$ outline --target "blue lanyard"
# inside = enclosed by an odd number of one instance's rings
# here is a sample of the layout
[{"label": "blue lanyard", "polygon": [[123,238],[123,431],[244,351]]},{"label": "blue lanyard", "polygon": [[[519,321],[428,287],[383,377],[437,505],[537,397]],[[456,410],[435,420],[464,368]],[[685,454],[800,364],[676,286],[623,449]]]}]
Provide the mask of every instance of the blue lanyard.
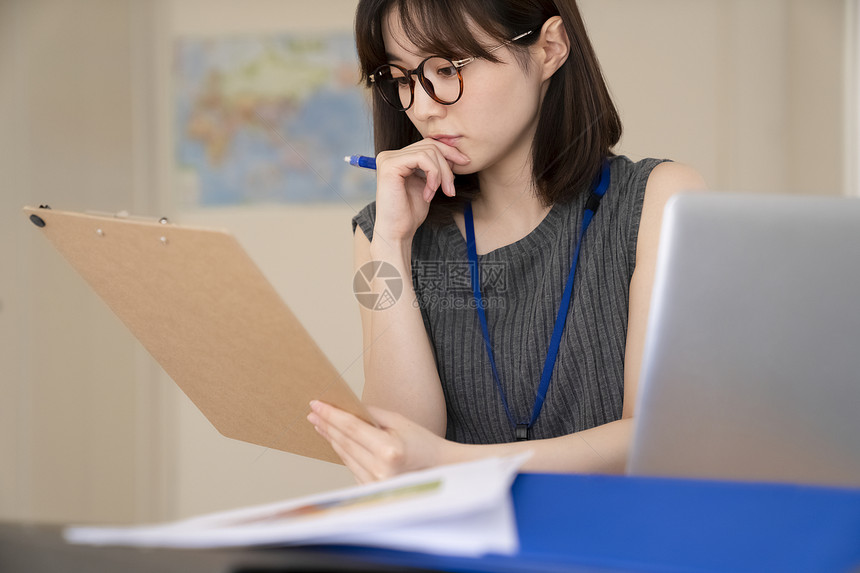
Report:
[{"label": "blue lanyard", "polygon": [[471,202],[464,205],[464,213],[471,280],[474,297],[494,380],[497,386],[507,416],[515,430],[516,439],[520,441],[529,439],[529,431],[539,417],[548,390],[568,312],[571,299],[577,263],[583,238],[610,183],[610,165],[607,159],[603,164],[600,176],[586,204],[583,216],[581,228],[574,252],[573,259],[552,335],[531,417],[527,423],[516,423],[510,409],[496,367],[485,314],[480,286],[480,277],[476,246]]}]

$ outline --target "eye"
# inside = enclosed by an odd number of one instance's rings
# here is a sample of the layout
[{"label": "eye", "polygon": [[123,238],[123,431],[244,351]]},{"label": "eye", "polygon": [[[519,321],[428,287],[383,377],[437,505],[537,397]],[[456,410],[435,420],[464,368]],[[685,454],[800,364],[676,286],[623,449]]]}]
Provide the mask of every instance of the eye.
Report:
[{"label": "eye", "polygon": [[435,75],[441,78],[450,79],[448,78],[456,77],[458,72],[456,67],[449,63],[437,67],[435,71]]},{"label": "eye", "polygon": [[409,78],[399,67],[393,66],[381,66],[375,73],[375,81],[379,83],[402,85],[409,86]]}]

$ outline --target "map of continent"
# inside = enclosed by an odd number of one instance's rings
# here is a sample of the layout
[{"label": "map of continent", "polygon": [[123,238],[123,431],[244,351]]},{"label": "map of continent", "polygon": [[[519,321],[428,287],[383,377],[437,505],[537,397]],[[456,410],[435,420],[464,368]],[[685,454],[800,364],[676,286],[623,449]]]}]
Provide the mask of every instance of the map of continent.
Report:
[{"label": "map of continent", "polygon": [[370,112],[365,90],[358,85],[358,65],[351,34],[342,33],[324,35],[275,35],[263,37],[185,38],[176,41],[174,71],[176,164],[184,202],[204,206],[225,206],[266,203],[368,202],[375,193],[374,173],[348,166],[342,158],[354,154],[373,155]]}]

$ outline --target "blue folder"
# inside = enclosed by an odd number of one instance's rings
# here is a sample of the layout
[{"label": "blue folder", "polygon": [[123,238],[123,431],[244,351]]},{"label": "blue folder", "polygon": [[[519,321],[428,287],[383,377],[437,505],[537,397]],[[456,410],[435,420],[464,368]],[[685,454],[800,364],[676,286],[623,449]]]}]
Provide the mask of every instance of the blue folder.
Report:
[{"label": "blue folder", "polygon": [[512,487],[521,547],[516,556],[488,556],[478,559],[444,557],[377,549],[337,547],[330,551],[378,563],[452,571],[474,572],[669,571],[739,572],[796,571],[832,572],[860,571],[860,489],[771,484],[607,476],[521,474]]}]

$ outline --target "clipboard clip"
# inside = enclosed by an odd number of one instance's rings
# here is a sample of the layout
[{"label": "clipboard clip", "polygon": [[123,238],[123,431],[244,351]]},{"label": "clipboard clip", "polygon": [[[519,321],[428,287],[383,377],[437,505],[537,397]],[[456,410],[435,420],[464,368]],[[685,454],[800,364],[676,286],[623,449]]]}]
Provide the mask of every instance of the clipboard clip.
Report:
[{"label": "clipboard clip", "polygon": [[[29,218],[33,224],[40,228],[44,228],[46,225],[45,220],[35,214],[31,214]],[[46,205],[40,205],[38,209],[45,209],[49,210],[51,209],[49,205],[45,204]]]}]

